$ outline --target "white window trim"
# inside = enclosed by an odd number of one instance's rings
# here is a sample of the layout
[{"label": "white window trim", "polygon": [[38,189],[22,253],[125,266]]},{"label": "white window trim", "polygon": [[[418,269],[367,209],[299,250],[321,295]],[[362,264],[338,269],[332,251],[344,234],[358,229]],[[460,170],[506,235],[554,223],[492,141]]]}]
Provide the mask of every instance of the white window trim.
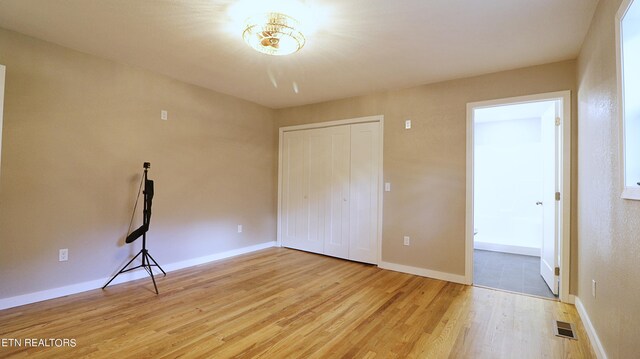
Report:
[{"label": "white window trim", "polygon": [[640,186],[627,187],[626,180],[626,154],[625,145],[626,141],[624,101],[623,65],[622,31],[621,30],[622,20],[632,4],[634,0],[624,0],[621,5],[616,15],[615,27],[616,39],[616,54],[617,76],[617,90],[619,127],[620,131],[619,136],[620,164],[620,177],[622,192],[620,198],[632,200],[640,200]]}]

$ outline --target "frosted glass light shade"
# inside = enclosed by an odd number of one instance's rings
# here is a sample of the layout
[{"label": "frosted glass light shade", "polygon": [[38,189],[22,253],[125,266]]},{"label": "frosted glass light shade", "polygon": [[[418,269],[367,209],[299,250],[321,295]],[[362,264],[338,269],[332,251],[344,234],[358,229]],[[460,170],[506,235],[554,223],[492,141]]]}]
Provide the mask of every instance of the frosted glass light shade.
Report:
[{"label": "frosted glass light shade", "polygon": [[299,22],[291,16],[276,12],[267,13],[253,16],[248,19],[243,34],[243,39],[249,46],[262,53],[273,55],[285,55],[294,53],[300,50],[305,44],[305,36],[298,30]]}]

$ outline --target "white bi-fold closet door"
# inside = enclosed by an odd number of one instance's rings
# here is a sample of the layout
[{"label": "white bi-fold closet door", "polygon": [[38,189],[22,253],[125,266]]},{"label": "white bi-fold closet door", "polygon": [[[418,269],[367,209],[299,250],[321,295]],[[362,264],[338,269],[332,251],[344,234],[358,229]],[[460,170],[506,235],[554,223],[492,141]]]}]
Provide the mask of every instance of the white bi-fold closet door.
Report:
[{"label": "white bi-fold closet door", "polygon": [[380,122],[369,122],[303,130],[287,131],[283,133],[281,173],[281,240],[283,246],[368,263],[378,263],[378,237],[380,169]]}]

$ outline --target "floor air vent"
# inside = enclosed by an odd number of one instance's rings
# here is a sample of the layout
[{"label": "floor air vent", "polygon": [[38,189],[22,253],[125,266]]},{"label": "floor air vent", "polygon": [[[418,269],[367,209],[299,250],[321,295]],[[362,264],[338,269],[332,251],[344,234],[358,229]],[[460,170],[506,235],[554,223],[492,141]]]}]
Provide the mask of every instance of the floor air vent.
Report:
[{"label": "floor air vent", "polygon": [[565,322],[559,321],[555,321],[554,324],[554,331],[556,336],[570,339],[577,340],[577,339],[574,328],[572,323]]}]

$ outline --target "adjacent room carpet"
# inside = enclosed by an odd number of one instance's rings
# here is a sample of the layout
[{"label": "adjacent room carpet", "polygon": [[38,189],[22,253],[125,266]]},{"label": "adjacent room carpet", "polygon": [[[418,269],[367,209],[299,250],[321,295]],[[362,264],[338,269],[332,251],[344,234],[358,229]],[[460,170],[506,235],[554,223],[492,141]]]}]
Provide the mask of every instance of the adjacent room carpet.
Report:
[{"label": "adjacent room carpet", "polygon": [[540,258],[538,257],[496,252],[481,250],[474,250],[474,284],[487,287],[511,291],[548,298],[556,299],[556,298],[546,284],[540,274]]}]

